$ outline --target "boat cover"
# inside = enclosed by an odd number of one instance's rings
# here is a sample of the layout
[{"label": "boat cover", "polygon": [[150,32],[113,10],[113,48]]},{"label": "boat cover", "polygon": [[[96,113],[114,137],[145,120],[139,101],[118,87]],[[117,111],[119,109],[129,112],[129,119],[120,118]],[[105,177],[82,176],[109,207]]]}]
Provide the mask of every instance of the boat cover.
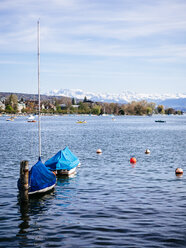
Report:
[{"label": "boat cover", "polygon": [[[39,190],[44,189],[53,185],[56,183],[56,177],[54,173],[52,172],[42,163],[40,159],[39,159],[37,163],[33,166],[29,172],[29,192],[34,192]],[[20,179],[18,182],[18,187],[20,190]]]},{"label": "boat cover", "polygon": [[67,147],[63,150],[61,150],[55,155],[51,158],[45,162],[45,166],[46,166],[51,170],[65,170],[65,169],[69,171],[70,170],[76,167],[80,162],[78,158],[72,153],[68,147]]}]

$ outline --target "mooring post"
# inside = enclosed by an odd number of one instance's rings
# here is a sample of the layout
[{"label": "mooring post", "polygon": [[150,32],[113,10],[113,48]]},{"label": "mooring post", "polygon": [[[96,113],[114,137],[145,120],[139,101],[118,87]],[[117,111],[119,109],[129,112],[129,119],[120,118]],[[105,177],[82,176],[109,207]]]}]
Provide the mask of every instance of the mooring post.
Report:
[{"label": "mooring post", "polygon": [[20,193],[21,197],[23,200],[27,200],[28,199],[28,195],[29,181],[29,162],[27,160],[23,160],[22,162],[21,160],[20,167]]}]

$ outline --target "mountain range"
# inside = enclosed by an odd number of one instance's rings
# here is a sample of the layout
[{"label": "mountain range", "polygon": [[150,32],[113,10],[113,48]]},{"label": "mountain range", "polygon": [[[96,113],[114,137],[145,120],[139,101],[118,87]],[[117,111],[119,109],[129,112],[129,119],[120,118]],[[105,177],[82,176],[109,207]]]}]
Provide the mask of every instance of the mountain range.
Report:
[{"label": "mountain range", "polygon": [[138,101],[145,100],[148,102],[154,102],[157,104],[161,104],[165,106],[166,108],[169,107],[176,109],[186,110],[186,93],[166,94],[149,94],[137,93],[128,91],[122,92],[118,94],[110,93],[97,93],[86,91],[84,91],[80,89],[62,89],[58,90],[53,90],[48,92],[47,95],[54,96],[64,96],[72,98],[80,99],[84,99],[85,95],[87,99],[97,102],[105,102],[124,103],[128,103],[132,101]]}]

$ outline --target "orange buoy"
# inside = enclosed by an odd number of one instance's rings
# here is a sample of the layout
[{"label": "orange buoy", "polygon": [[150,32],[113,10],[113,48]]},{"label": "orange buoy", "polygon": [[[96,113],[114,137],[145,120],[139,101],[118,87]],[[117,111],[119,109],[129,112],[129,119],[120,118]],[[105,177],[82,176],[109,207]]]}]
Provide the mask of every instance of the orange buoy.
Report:
[{"label": "orange buoy", "polygon": [[176,168],[175,173],[177,175],[182,175],[183,173],[183,169],[181,168]]},{"label": "orange buoy", "polygon": [[135,164],[137,161],[135,157],[131,157],[130,159],[130,163]]},{"label": "orange buoy", "polygon": [[96,153],[99,154],[103,153],[102,152],[102,150],[101,149],[97,149]]}]

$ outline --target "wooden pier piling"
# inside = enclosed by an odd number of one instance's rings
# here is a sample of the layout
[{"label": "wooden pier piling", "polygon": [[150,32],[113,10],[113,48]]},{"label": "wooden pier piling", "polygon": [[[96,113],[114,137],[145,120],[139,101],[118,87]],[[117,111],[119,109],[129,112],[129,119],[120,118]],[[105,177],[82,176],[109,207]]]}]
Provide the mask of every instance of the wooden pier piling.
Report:
[{"label": "wooden pier piling", "polygon": [[28,200],[28,196],[29,180],[29,162],[27,160],[23,160],[22,162],[21,160],[20,167],[20,195],[22,200]]}]

